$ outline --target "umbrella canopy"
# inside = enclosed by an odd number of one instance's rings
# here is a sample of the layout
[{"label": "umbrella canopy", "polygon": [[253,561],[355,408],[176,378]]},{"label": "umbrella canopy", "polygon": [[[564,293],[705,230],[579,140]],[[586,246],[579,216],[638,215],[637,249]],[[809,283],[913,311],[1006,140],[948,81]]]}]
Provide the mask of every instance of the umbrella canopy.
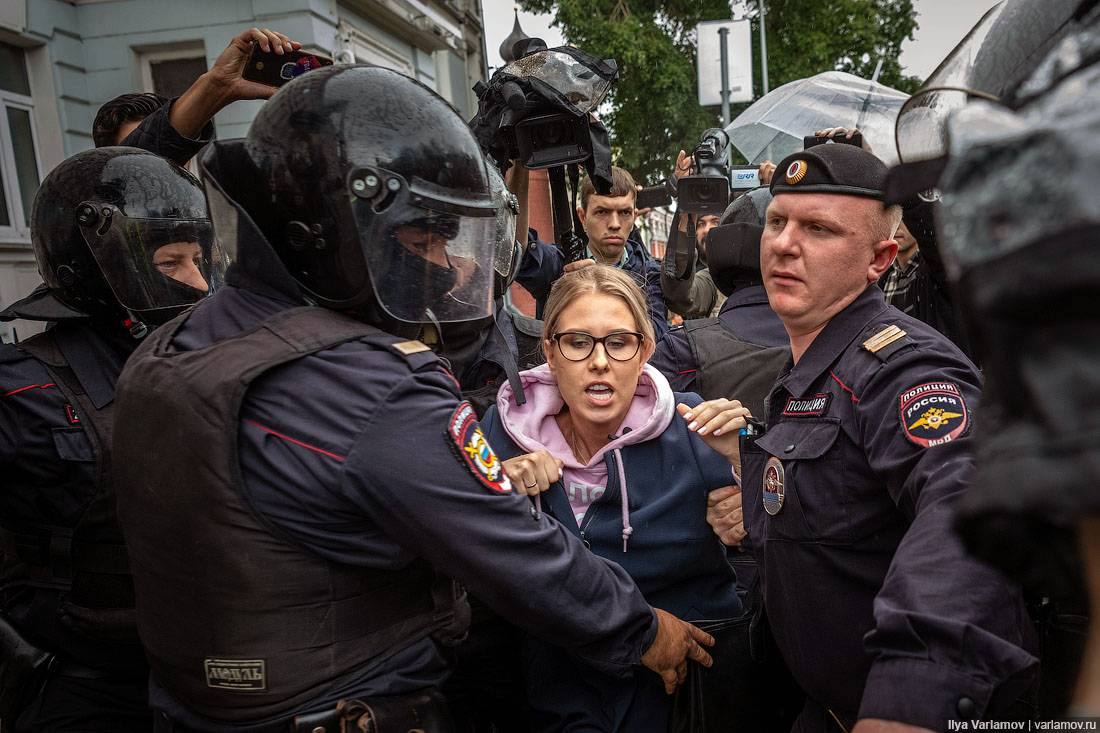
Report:
[{"label": "umbrella canopy", "polygon": [[821,129],[840,126],[849,128],[858,127],[876,155],[889,164],[898,163],[894,141],[894,127],[897,116],[908,95],[879,83],[866,80],[845,72],[831,71],[788,83],[768,93],[739,115],[726,129],[732,143],[753,165],[768,160],[777,162],[788,155],[803,149],[803,138]]}]

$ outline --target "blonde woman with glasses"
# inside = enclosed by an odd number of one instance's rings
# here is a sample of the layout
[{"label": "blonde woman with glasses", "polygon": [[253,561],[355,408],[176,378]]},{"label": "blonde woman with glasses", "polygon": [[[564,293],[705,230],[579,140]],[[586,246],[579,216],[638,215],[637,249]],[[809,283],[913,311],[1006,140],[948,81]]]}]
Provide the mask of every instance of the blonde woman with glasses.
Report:
[{"label": "blonde woman with glasses", "polygon": [[[548,363],[521,374],[527,402],[518,406],[510,387],[505,384],[482,423],[514,487],[580,537],[592,552],[620,565],[630,574],[651,605],[688,621],[737,617],[743,612],[734,573],[727,563],[724,548],[706,520],[708,492],[735,483],[739,432],[749,412],[737,402],[723,399],[703,403],[697,395],[673,393],[666,379],[646,363],[655,345],[642,291],[626,272],[598,264],[569,273],[554,283],[544,315],[543,347]],[[523,652],[526,683],[535,718],[533,731],[666,731],[671,701],[657,676],[637,666],[625,679],[598,673],[553,645],[554,629],[547,629],[540,639],[525,637]],[[594,618],[601,613],[599,598],[590,599]]]}]

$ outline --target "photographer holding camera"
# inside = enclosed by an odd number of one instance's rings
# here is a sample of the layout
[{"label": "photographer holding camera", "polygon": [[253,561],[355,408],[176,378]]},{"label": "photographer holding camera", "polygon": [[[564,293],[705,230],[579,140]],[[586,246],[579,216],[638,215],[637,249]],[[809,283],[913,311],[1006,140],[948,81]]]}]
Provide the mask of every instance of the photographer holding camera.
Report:
[{"label": "photographer holding camera", "polygon": [[[567,264],[560,246],[541,241],[534,230],[528,229],[528,243],[516,281],[531,293],[536,302],[536,317],[541,318],[544,306],[554,282],[567,272],[598,263],[620,268],[630,273],[645,293],[649,316],[658,338],[668,330],[665,302],[661,291],[659,263],[651,257],[639,240],[630,236],[634,228],[636,188],[633,177],[621,167],[611,167],[612,186],[608,196],[598,195],[589,176],[580,185],[576,215],[587,236],[586,258]],[[512,191],[524,185],[529,173],[517,161],[512,181]],[[520,219],[525,221],[528,205],[526,197],[520,197]]]},{"label": "photographer holding camera", "polygon": [[[719,223],[719,219],[732,197],[729,184],[730,170],[727,152],[729,142],[726,133],[717,127],[704,131],[698,145],[690,156],[683,149],[679,152],[672,178],[678,193],[678,207],[672,223],[665,264],[661,273],[662,294],[669,309],[687,319],[716,317],[725,298],[716,285],[708,267],[706,255],[707,233]],[[738,171],[737,180],[755,188],[765,173],[765,164],[756,170],[745,167]],[[687,240],[689,229],[694,231],[694,246]]]},{"label": "photographer holding camera", "polygon": [[[708,214],[697,217],[694,223],[695,241],[694,262],[686,268],[692,277],[685,279],[675,278],[662,271],[661,278],[662,293],[668,308],[686,319],[709,317],[715,316],[720,308],[724,299],[717,289],[708,269],[706,258],[706,235],[719,221],[719,215]],[[692,173],[694,158],[681,149],[678,155],[672,179],[678,180]],[[688,236],[688,217],[678,210],[674,216],[670,238]]]}]

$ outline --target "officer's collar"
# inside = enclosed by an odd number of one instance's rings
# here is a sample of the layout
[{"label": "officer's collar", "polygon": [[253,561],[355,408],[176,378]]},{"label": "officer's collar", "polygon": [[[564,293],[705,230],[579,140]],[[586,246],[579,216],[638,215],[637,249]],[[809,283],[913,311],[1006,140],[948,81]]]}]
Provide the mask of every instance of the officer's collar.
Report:
[{"label": "officer's collar", "polygon": [[51,335],[65,359],[66,364],[72,371],[89,399],[97,409],[102,409],[113,401],[115,394],[115,386],[127,358],[138,345],[137,341],[126,335],[115,335],[84,323],[64,323],[50,329]]},{"label": "officer's collar", "polygon": [[838,358],[866,328],[870,322],[888,308],[881,290],[872,283],[851,303],[831,319],[825,327],[814,339],[799,361],[779,382],[794,398],[801,398],[813,383],[836,362]]}]

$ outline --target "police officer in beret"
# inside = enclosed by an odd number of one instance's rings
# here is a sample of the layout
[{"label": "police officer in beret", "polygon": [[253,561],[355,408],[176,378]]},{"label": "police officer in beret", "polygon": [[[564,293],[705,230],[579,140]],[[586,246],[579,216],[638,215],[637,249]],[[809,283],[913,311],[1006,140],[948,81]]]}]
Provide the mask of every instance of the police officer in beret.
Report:
[{"label": "police officer in beret", "polygon": [[570,534],[515,493],[454,378],[418,336],[423,327],[492,317],[495,215],[484,159],[470,130],[448,105],[422,84],[381,67],[344,65],[317,70],[288,83],[259,111],[246,139],[215,143],[201,158],[215,228],[237,253],[225,287],[201,306],[160,328],[130,360],[120,380],[116,422],[119,513],[133,561],[138,629],[152,668],[150,695],[159,730],[450,732],[449,716],[436,689],[448,674],[450,650],[464,634],[470,612],[452,577],[503,616],[536,633],[547,633],[595,668],[621,675],[660,673],[669,691],[686,676],[686,656],[707,663],[708,634],[648,605],[623,570],[591,554]]},{"label": "police officer in beret", "polygon": [[946,730],[949,721],[1014,717],[1014,702],[1033,686],[1037,668],[1031,629],[1019,589],[994,570],[970,558],[951,531],[951,510],[971,476],[970,438],[981,385],[976,367],[941,333],[887,305],[875,283],[894,259],[900,210],[881,203],[886,168],[874,155],[850,145],[826,144],[790,156],[777,166],[761,247],[761,272],[770,303],[789,334],[792,358],[771,391],[759,426],[742,440],[742,485],[746,525],[760,564],[767,617],[783,657],[809,698],[794,730],[872,732]]}]

